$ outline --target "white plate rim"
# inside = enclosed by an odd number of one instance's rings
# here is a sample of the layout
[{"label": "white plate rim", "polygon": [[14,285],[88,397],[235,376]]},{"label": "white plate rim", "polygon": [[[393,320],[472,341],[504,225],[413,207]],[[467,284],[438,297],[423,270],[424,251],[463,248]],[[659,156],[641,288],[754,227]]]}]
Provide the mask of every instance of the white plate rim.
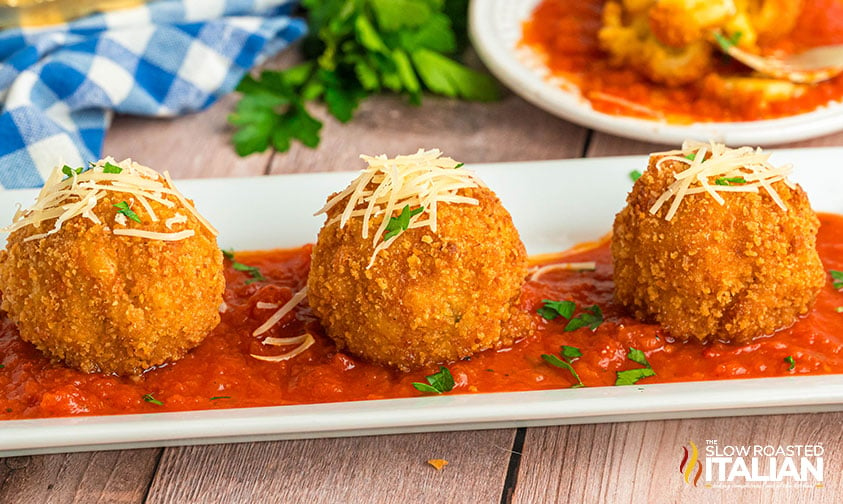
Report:
[{"label": "white plate rim", "polygon": [[469,33],[474,47],[481,59],[493,74],[514,92],[535,105],[562,118],[583,126],[615,135],[653,143],[677,144],[687,139],[713,140],[733,145],[774,145],[799,141],[843,130],[843,102],[832,102],[813,111],[783,118],[746,122],[715,122],[678,125],[658,121],[610,115],[594,110],[587,101],[574,91],[566,90],[545,77],[536,63],[527,64],[515,47],[521,36],[521,24],[541,0],[472,0],[470,4]]},{"label": "white plate rim", "polygon": [[[45,453],[217,443],[569,424],[843,410],[843,374],[718,381],[426,397],[338,403],[165,413],[0,421],[0,457]],[[643,156],[471,165],[500,197],[511,213],[530,251],[536,253],[599,237],[606,231],[631,184],[627,173],[646,164]],[[276,247],[298,246],[313,240],[322,220],[309,214],[322,203],[325,195],[347,183],[356,174],[345,172],[179,181],[180,188],[221,231],[221,245],[244,249],[265,248],[266,233],[283,233],[271,238]],[[843,184],[843,171],[835,169],[834,160],[843,156],[843,148],[779,150],[773,160],[797,162],[803,167],[794,178],[803,185],[819,210],[843,213],[843,203],[835,189]],[[37,192],[33,190],[0,191],[0,223],[10,219],[16,202],[28,202]],[[556,224],[531,225],[527,220],[549,212],[573,217]],[[271,230],[276,220],[250,218],[266,213],[284,215]],[[562,237],[558,240],[542,240],[541,235],[548,232]],[[231,206],[244,208],[240,216],[232,216]],[[311,202],[301,205],[303,195]],[[536,208],[536,200],[547,205]],[[571,214],[579,206],[582,214]]]}]

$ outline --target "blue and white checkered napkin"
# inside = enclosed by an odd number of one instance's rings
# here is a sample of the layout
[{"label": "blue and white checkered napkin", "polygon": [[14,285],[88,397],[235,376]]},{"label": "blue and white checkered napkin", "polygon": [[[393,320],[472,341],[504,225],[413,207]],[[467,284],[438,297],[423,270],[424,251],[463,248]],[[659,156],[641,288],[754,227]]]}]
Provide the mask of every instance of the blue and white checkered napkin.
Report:
[{"label": "blue and white checkered napkin", "polygon": [[58,163],[81,166],[100,157],[104,137],[114,111],[129,114],[166,117],[203,109],[234,88],[246,71],[302,36],[306,29],[304,22],[289,16],[295,0],[158,0],[142,7],[90,16],[65,24],[36,29],[11,29],[0,32],[0,185],[6,188],[36,187],[41,185],[48,172]]}]

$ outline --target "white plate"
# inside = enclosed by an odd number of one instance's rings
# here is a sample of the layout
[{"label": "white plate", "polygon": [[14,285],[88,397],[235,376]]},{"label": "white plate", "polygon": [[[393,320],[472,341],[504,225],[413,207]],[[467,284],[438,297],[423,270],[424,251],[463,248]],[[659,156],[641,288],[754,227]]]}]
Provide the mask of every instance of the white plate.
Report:
[{"label": "white plate", "polygon": [[[843,410],[843,375],[815,376],[487,394],[444,396],[312,405],[152,414],[0,421],[0,456],[54,452],[298,438],[641,420],[654,419]],[[642,157],[472,165],[509,209],[530,253],[558,251],[606,234],[631,185],[628,172],[646,166]],[[219,245],[239,250],[297,246],[313,241],[323,219],[310,215],[323,204],[326,195],[346,185],[356,174],[347,172],[232,179],[180,181],[179,186],[220,230]],[[843,200],[837,190],[843,186],[843,172],[835,164],[843,155],[843,149],[779,151],[774,157],[774,162],[798,161],[797,176],[819,210],[843,213]],[[0,192],[0,222],[9,222],[16,202],[29,204],[35,196],[35,190]]]},{"label": "white plate", "polygon": [[609,115],[594,110],[588,101],[569,85],[563,90],[560,79],[549,77],[547,70],[529,50],[516,48],[522,34],[522,22],[527,19],[540,0],[472,0],[470,7],[470,33],[475,49],[492,73],[515,92],[534,104],[560,117],[584,126],[620,136],[651,142],[677,144],[686,139],[715,140],[733,145],[773,145],[816,137],[843,129],[843,103],[836,102],[811,112],[779,119],[748,122],[697,123],[687,125],[678,125],[657,121]]}]

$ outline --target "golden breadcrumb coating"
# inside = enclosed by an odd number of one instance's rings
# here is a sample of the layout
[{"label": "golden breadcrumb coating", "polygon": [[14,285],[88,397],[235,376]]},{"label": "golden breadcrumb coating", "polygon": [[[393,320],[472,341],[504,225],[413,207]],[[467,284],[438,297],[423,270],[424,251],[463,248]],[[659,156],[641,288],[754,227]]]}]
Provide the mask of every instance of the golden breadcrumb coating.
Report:
[{"label": "golden breadcrumb coating", "polygon": [[[0,289],[2,293],[2,307],[17,325],[21,338],[33,344],[49,356],[86,372],[100,372],[124,375],[138,374],[146,368],[180,358],[199,343],[218,323],[223,290],[222,256],[213,234],[171,195],[164,196],[176,205],[172,209],[154,201],[148,201],[160,220],[153,223],[139,203],[131,206],[143,221],[143,226],[118,216],[118,209],[112,205],[135,200],[126,193],[107,193],[98,200],[93,212],[102,222],[101,226],[79,216],[66,221],[59,231],[46,237],[25,242],[24,238],[52,229],[55,219],[43,222],[40,227],[26,225],[9,236],[6,250],[0,252]],[[178,241],[164,241],[111,234],[111,228],[135,228],[164,233],[193,228],[195,235]],[[186,221],[168,228],[164,222],[178,213],[186,217]],[[114,219],[129,223],[124,225]]]},{"label": "golden breadcrumb coating", "polygon": [[680,339],[719,340],[743,343],[790,325],[809,310],[826,279],[816,248],[816,238],[819,222],[803,190],[798,186],[792,188],[781,181],[772,184],[788,209],[781,209],[765,191],[721,193],[726,202],[722,206],[706,193],[686,195],[672,221],[665,220],[666,204],[654,216],[649,210],[674,179],[673,174],[686,168],[684,164],[673,161],[663,162],[660,170],[655,166],[659,158],[653,156],[648,168],[635,184],[627,199],[627,205],[615,218],[612,242],[616,301],[627,307],[637,319],[661,323],[672,336]]},{"label": "golden breadcrumb coating", "polygon": [[[309,304],[339,347],[370,361],[406,370],[466,357],[485,349],[509,345],[532,330],[532,318],[518,307],[521,288],[527,273],[526,252],[509,214],[492,191],[485,188],[462,189],[459,194],[479,200],[479,205],[441,204],[438,208],[438,228],[436,234],[426,227],[406,230],[387,248],[378,253],[372,268],[366,269],[373,252],[372,239],[362,239],[362,219],[351,219],[343,229],[336,222],[322,228],[314,248],[308,286]],[[329,221],[341,212],[344,205],[338,205],[328,212]],[[380,217],[369,222],[371,237],[381,222]]]}]

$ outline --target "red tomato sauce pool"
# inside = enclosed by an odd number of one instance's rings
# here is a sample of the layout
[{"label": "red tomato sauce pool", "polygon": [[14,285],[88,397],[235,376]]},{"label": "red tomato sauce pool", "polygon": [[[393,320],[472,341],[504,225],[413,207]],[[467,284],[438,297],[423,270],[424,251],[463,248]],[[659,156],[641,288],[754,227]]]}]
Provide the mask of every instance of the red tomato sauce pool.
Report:
[{"label": "red tomato sauce pool", "polygon": [[[179,361],[151,369],[139,377],[127,378],[98,374],[87,374],[51,362],[30,344],[21,341],[13,324],[4,316],[0,320],[0,419],[139,413],[347,401],[420,396],[411,383],[424,381],[438,366],[406,374],[371,364],[337,351],[304,302],[267,334],[278,337],[300,335],[305,329],[316,336],[316,343],[294,359],[276,363],[259,361],[249,354],[280,354],[290,349],[264,346],[250,333],[275,311],[258,306],[258,302],[282,304],[305,285],[311,249],[309,245],[298,249],[237,253],[236,261],[260,268],[267,281],[249,283],[250,274],[233,270],[227,261],[225,305],[221,323],[203,343]],[[586,386],[614,386],[617,371],[643,367],[626,358],[631,347],[643,351],[656,374],[639,380],[638,384],[836,373],[843,373],[843,314],[835,310],[843,304],[843,294],[827,283],[811,312],[790,327],[746,345],[683,343],[673,341],[659,326],[638,323],[612,302],[612,269],[608,242],[564,257],[566,262],[595,261],[597,270],[581,272],[552,271],[525,286],[524,307],[534,313],[545,299],[576,301],[577,309],[598,304],[606,320],[593,331],[587,327],[565,333],[565,319],[548,321],[535,314],[539,330],[507,349],[483,352],[471,358],[447,364],[457,384],[451,394],[568,388],[576,383],[569,371],[545,364],[541,354],[559,354],[562,345],[577,346],[583,354],[572,364]],[[817,247],[826,269],[843,270],[843,216],[822,214]],[[786,359],[793,357],[793,370]]]},{"label": "red tomato sauce pool", "polygon": [[[599,48],[598,37],[604,0],[542,0],[523,27],[523,43],[542,55],[551,72],[564,78],[576,86],[596,110],[613,115],[665,119],[673,123],[687,123],[699,121],[749,121],[788,116],[811,111],[843,97],[843,75],[815,85],[805,87],[801,95],[786,100],[766,101],[759,95],[715,92],[724,86],[719,76],[749,75],[749,70],[725,58],[716,59],[714,71],[698,83],[672,88],[653,83],[629,68],[614,68],[609,65],[607,55]],[[843,44],[843,0],[813,0],[803,2],[802,11],[791,34],[759,48],[765,53],[794,53],[818,46]]]}]

